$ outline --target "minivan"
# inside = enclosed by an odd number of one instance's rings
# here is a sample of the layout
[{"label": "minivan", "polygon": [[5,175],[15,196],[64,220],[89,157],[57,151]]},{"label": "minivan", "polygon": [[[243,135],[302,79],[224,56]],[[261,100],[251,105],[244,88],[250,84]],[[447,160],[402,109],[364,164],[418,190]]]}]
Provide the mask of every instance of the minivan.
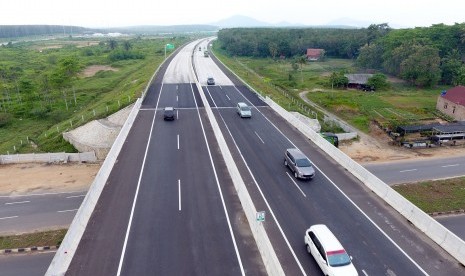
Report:
[{"label": "minivan", "polygon": [[251,114],[252,115],[250,107],[246,104],[242,102],[239,102],[237,105],[236,110],[237,108],[237,112],[241,118],[251,118]]},{"label": "minivan", "polygon": [[295,178],[308,180],[312,179],[315,175],[315,171],[311,162],[301,151],[295,148],[290,148],[285,151],[284,165],[289,167],[294,174]]},{"label": "minivan", "polygon": [[313,257],[320,267],[324,275],[333,276],[358,276],[358,273],[353,264],[351,258],[334,235],[326,225],[322,224],[316,224],[307,229],[305,233],[304,240],[307,250]]}]

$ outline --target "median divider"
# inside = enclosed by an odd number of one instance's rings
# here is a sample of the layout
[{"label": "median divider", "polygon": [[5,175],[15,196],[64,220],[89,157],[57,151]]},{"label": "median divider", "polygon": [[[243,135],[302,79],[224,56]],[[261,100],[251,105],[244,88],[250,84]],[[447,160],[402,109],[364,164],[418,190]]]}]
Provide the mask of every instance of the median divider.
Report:
[{"label": "median divider", "polygon": [[[263,224],[256,221],[256,217],[257,210],[248,192],[244,182],[237,167],[216,119],[197,78],[196,85],[202,100],[209,120],[213,130],[221,152],[234,185],[250,227],[265,266],[268,275],[285,275],[275,251],[269,239]],[[192,60],[193,73],[196,77],[194,66],[194,61]]]},{"label": "median divider", "polygon": [[303,123],[290,113],[268,97],[264,98],[256,91],[223,63],[224,66],[252,91],[255,93],[273,109],[277,113],[301,132],[327,154],[357,178],[366,186],[370,189],[413,224],[427,236],[439,245],[463,265],[465,265],[465,242],[452,232],[409,201],[385,183],[326,140],[307,125]]}]

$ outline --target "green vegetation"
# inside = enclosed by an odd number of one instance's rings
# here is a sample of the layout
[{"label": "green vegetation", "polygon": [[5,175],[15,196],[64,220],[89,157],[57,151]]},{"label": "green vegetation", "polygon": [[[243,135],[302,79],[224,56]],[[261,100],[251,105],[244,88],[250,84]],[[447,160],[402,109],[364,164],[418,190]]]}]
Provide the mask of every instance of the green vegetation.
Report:
[{"label": "green vegetation", "polygon": [[220,30],[218,34],[219,47],[231,56],[263,58],[269,57],[276,59],[281,57],[298,59],[305,54],[308,48],[322,48],[326,57],[355,59],[360,69],[373,71],[377,70],[403,79],[413,86],[422,87],[432,87],[438,84],[445,85],[452,85],[465,84],[465,66],[462,62],[462,57],[465,53],[465,23],[450,26],[439,24],[424,28],[404,29],[392,29],[385,24],[372,24],[368,28],[356,29],[325,29],[321,28],[295,29],[281,28],[277,29],[263,28],[242,28]]},{"label": "green vegetation", "polygon": [[413,184],[397,185],[392,187],[398,192],[426,213],[443,212],[462,210],[465,210],[465,177],[435,181],[427,181]]},{"label": "green vegetation", "polygon": [[[335,88],[344,82],[343,72],[353,72],[355,68],[352,60],[327,58],[324,62],[312,62],[293,67],[295,60],[274,60],[270,58],[257,58],[239,57],[231,58],[214,43],[215,54],[237,74],[261,93],[269,96],[289,111],[297,111],[310,117],[323,118],[323,115],[299,98],[299,92],[308,91],[307,98],[322,107],[339,116],[357,128],[368,133],[370,122],[375,121],[386,128],[394,128],[398,125],[410,124],[424,120],[436,118],[435,108],[438,95],[443,88],[422,89],[411,86],[405,83],[394,83],[388,86],[384,83],[386,77],[375,74],[374,82],[386,88],[373,93],[356,90],[344,90]],[[322,124],[322,131],[331,132],[339,132],[332,127]]]},{"label": "green vegetation", "polygon": [[0,249],[6,249],[27,248],[31,247],[52,246],[59,246],[67,232],[67,229],[60,229],[62,230],[57,230],[41,232],[16,235],[6,236],[0,237]]},{"label": "green vegetation", "polygon": [[[135,101],[143,92],[151,76],[164,59],[164,45],[168,43],[180,46],[190,38],[185,37],[171,38],[143,39],[139,37],[117,40],[104,38],[100,40],[78,39],[47,40],[35,42],[21,42],[0,47],[0,154],[31,152],[54,152],[61,151],[72,152],[76,150],[62,138],[62,132],[72,129],[89,121],[107,116]],[[106,66],[93,75],[85,76],[84,71],[93,65],[98,66]]]}]

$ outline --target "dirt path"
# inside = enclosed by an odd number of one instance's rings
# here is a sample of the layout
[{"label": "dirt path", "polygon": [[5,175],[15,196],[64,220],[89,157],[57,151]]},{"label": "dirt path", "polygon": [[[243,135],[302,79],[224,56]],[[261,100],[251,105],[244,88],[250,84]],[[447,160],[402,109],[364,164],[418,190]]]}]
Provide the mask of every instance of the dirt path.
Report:
[{"label": "dirt path", "polygon": [[49,164],[28,163],[22,164],[0,165],[0,195],[18,195],[36,193],[59,192],[86,191],[92,183],[97,173],[100,168],[101,164],[53,164]]}]

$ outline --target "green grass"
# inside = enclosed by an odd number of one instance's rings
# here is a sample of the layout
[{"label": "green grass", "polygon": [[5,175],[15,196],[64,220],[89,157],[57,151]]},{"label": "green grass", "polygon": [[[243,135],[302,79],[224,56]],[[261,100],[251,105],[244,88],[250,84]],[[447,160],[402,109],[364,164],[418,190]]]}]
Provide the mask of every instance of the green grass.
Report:
[{"label": "green grass", "polygon": [[[142,39],[130,38],[131,51],[143,54],[144,59],[110,61],[109,56],[111,52],[106,45],[107,37],[101,41],[69,38],[32,42],[21,42],[13,44],[13,47],[0,47],[0,113],[7,113],[12,115],[9,123],[0,127],[0,154],[14,153],[76,151],[73,147],[62,138],[62,132],[70,130],[95,119],[103,118],[132,103],[141,96],[151,76],[164,59],[163,47],[168,42],[178,47],[188,41],[189,37],[177,38],[146,38]],[[70,57],[76,57],[82,69],[92,65],[108,65],[119,71],[101,71],[91,77],[79,76],[63,87],[46,86],[44,80],[46,76],[50,78],[57,69],[61,59]],[[124,41],[120,39],[119,46]]]},{"label": "green grass", "polygon": [[[430,89],[418,89],[402,83],[393,83],[390,89],[385,91],[377,91],[373,93],[352,90],[332,89],[329,85],[329,75],[333,72],[341,71],[350,72],[357,72],[352,60],[327,58],[325,61],[308,63],[294,71],[290,60],[278,60],[241,57],[232,58],[226,55],[218,48],[214,48],[216,55],[237,74],[263,95],[267,95],[289,111],[297,111],[306,115],[313,114],[307,110],[316,111],[299,98],[298,92],[308,91],[307,97],[320,106],[337,115],[365,133],[369,133],[369,124],[374,120],[385,127],[393,127],[399,125],[417,123],[436,118],[438,114],[435,110],[436,102],[441,90],[446,89],[444,86]],[[332,131],[322,124],[322,131]],[[285,97],[280,90],[284,90],[289,96]],[[323,118],[322,114],[318,114],[318,118]]]},{"label": "green grass", "polygon": [[67,229],[62,229],[58,230],[48,231],[16,235],[6,236],[0,237],[0,249],[10,249],[35,247],[46,246],[59,246],[67,232]]},{"label": "green grass", "polygon": [[465,177],[460,177],[451,179],[435,181],[427,181],[411,184],[396,185],[392,187],[415,205],[427,213],[442,212],[446,212],[460,210],[465,210]]}]

